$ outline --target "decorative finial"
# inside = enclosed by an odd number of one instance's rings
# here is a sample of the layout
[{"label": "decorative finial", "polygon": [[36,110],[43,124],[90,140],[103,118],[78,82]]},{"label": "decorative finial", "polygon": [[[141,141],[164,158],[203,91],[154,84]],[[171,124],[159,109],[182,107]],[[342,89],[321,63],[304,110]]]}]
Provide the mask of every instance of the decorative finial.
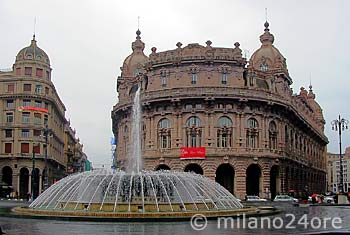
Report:
[{"label": "decorative finial", "polygon": [[269,31],[269,27],[268,29],[269,25],[269,23],[267,21],[264,23],[265,29],[265,31]]},{"label": "decorative finial", "polygon": [[207,40],[206,43],[207,47],[210,47],[212,43],[210,40]]},{"label": "decorative finial", "polygon": [[152,53],[156,53],[157,48],[156,47],[152,47],[151,49]]},{"label": "decorative finial", "polygon": [[265,8],[265,21],[264,25],[265,27],[265,31],[269,31],[269,27],[268,29],[269,25],[267,17],[267,8]]},{"label": "decorative finial", "polygon": [[241,45],[239,44],[241,43],[237,42],[233,44],[235,45],[234,46],[237,48]]},{"label": "decorative finial", "polygon": [[180,42],[179,42],[175,45],[179,48],[181,48],[182,45],[184,45]]}]

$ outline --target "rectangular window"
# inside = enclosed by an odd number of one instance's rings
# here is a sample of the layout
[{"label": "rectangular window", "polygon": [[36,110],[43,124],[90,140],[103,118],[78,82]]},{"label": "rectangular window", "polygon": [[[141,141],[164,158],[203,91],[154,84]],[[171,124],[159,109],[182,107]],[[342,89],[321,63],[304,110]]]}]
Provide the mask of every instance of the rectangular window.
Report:
[{"label": "rectangular window", "polygon": [[43,76],[43,69],[37,68],[36,71],[36,76],[40,78],[44,77]]},{"label": "rectangular window", "polygon": [[196,84],[197,82],[197,80],[198,78],[196,73],[192,73],[191,76],[191,84]]},{"label": "rectangular window", "polygon": [[39,113],[34,113],[34,123],[37,124],[41,124],[41,114]]},{"label": "rectangular window", "polygon": [[13,109],[14,107],[14,100],[7,100],[6,108],[9,109]]},{"label": "rectangular window", "polygon": [[6,113],[6,122],[8,123],[12,123],[13,121],[13,113]]},{"label": "rectangular window", "polygon": [[16,68],[16,76],[20,76],[21,74],[21,68]]},{"label": "rectangular window", "polygon": [[23,100],[23,105],[24,107],[28,107],[31,106],[31,100]]},{"label": "rectangular window", "polygon": [[46,71],[46,78],[50,80],[50,72],[48,71]]},{"label": "rectangular window", "polygon": [[23,112],[22,115],[22,123],[30,123],[30,113],[26,112]]},{"label": "rectangular window", "polygon": [[5,143],[5,153],[7,154],[12,153],[12,143]]},{"label": "rectangular window", "polygon": [[24,84],[23,89],[24,92],[31,92],[31,84]]},{"label": "rectangular window", "polygon": [[35,102],[34,106],[40,108],[42,107],[42,102],[40,101],[35,101]]},{"label": "rectangular window", "polygon": [[166,87],[167,85],[167,80],[165,76],[161,76],[161,79],[162,87]]},{"label": "rectangular window", "polygon": [[33,150],[35,154],[40,154],[40,144],[35,144],[37,145],[33,145]]},{"label": "rectangular window", "polygon": [[45,109],[49,110],[48,109],[49,107],[48,103],[45,103]]},{"label": "rectangular window", "polygon": [[47,87],[45,87],[45,94],[48,95],[49,93],[49,88]]},{"label": "rectangular window", "polygon": [[35,88],[35,93],[37,94],[41,94],[42,90],[42,85],[36,85]]},{"label": "rectangular window", "polygon": [[14,84],[7,84],[7,92],[12,93],[14,92]]},{"label": "rectangular window", "polygon": [[29,143],[21,143],[21,153],[29,153]]},{"label": "rectangular window", "polygon": [[25,138],[29,138],[29,130],[27,129],[23,129],[21,133],[21,137]]},{"label": "rectangular window", "polygon": [[30,76],[32,75],[32,67],[25,67],[25,75]]},{"label": "rectangular window", "polygon": [[202,107],[202,105],[200,104],[195,104],[195,108],[197,109],[201,109]]},{"label": "rectangular window", "polygon": [[227,73],[222,73],[221,79],[221,83],[223,84],[227,84]]},{"label": "rectangular window", "polygon": [[36,137],[40,137],[41,135],[41,130],[36,129],[34,130],[33,131],[33,136]]},{"label": "rectangular window", "polygon": [[6,129],[5,132],[5,138],[9,138],[13,137],[13,130],[11,129]]},{"label": "rectangular window", "polygon": [[250,77],[249,82],[250,80],[249,84],[250,82],[250,86],[254,86],[254,77]]},{"label": "rectangular window", "polygon": [[45,115],[44,118],[44,124],[47,125],[48,123],[48,115]]},{"label": "rectangular window", "polygon": [[166,135],[162,135],[161,140],[161,148],[163,149],[167,148],[167,136]]}]

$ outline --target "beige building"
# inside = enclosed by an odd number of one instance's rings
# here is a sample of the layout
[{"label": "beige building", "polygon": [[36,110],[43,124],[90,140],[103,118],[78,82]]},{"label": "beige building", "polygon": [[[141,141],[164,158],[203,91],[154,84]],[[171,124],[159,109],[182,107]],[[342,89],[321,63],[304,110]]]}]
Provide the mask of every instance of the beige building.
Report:
[{"label": "beige building", "polygon": [[[43,50],[38,47],[34,35],[31,44],[18,52],[13,68],[0,71],[0,108],[1,112],[0,119],[0,163],[1,185],[18,192],[19,196],[23,198],[29,192],[37,196],[45,187],[45,157],[47,160],[48,175],[47,182],[48,186],[65,176],[67,172],[67,159],[65,156],[65,129],[67,122],[65,116],[65,107],[59,96],[51,79],[51,70],[49,57]],[[35,170],[33,175],[33,155],[35,155]],[[0,196],[6,196],[6,190],[2,190]],[[32,184],[34,184],[32,193]]]},{"label": "beige building", "polygon": [[76,137],[76,131],[71,128],[69,121],[65,126],[65,140],[64,149],[67,165],[67,170],[68,174],[76,173],[85,171],[85,161],[87,160],[87,156],[86,155],[83,151],[83,144],[81,144],[79,138]]},{"label": "beige building", "polygon": [[113,131],[117,142],[116,153],[116,165],[124,170],[128,164],[129,147],[133,142],[130,135],[132,104],[135,91],[141,85],[141,97],[143,122],[142,127],[142,143],[143,167],[148,170],[169,169],[179,171],[193,171],[214,179],[238,197],[243,198],[246,194],[267,197],[293,190],[300,192],[306,189],[312,192],[323,192],[326,187],[326,146],[328,141],[324,133],[324,120],[321,107],[317,104],[311,85],[309,91],[301,88],[299,94],[293,94],[291,87],[292,79],[289,75],[285,58],[273,44],[274,37],[269,30],[269,25],[266,21],[264,33],[260,37],[261,47],[253,53],[249,61],[243,58],[239,42],[234,43],[234,48],[215,47],[210,40],[204,46],[194,42],[183,47],[180,42],[176,44],[176,49],[159,52],[153,47],[148,57],[143,52],[145,44],[141,41],[140,30],[137,31],[136,41],[132,43],[132,54],[126,58],[121,69],[121,74],[117,80],[118,102],[112,109]]},{"label": "beige building", "polygon": [[[338,188],[340,181],[340,162],[339,157],[340,159],[339,153],[327,153],[327,190],[331,192],[339,192],[339,188]],[[343,159],[342,158],[343,172],[343,183],[344,187],[343,188],[344,192],[346,192],[350,191],[350,174],[348,174],[350,171],[350,147],[346,147],[345,154],[342,155]]]}]

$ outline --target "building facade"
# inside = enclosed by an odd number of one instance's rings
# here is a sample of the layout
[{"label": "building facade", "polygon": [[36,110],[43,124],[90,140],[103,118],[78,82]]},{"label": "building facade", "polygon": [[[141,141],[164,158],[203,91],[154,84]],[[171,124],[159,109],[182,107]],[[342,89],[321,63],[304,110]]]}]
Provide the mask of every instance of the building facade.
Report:
[{"label": "building facade", "polygon": [[[31,44],[18,52],[13,68],[0,71],[0,108],[1,112],[0,119],[0,176],[2,188],[6,187],[16,192],[19,197],[24,198],[29,194],[38,195],[47,187],[67,175],[67,158],[65,154],[65,131],[67,123],[65,116],[65,107],[59,96],[51,79],[51,69],[49,57],[44,51],[37,46],[37,42],[34,35]],[[47,182],[45,182],[45,167],[47,164]],[[2,189],[2,197],[9,194]]]},{"label": "building facade", "polygon": [[[339,152],[338,154],[334,153],[327,153],[327,188],[329,192],[333,192],[335,193],[341,191],[339,190],[340,178],[340,167]],[[344,192],[349,192],[350,190],[350,174],[347,173],[348,169],[350,173],[350,147],[347,147],[345,152],[346,153],[342,155],[343,159],[342,161],[343,169],[343,188]]]},{"label": "building facade", "polygon": [[65,156],[67,164],[67,170],[68,174],[76,173],[78,172],[82,172],[86,170],[86,165],[87,157],[85,153],[83,151],[83,144],[81,144],[79,138],[76,137],[76,131],[72,129],[71,125],[70,127],[70,122],[68,121],[65,126],[65,140],[64,148]]},{"label": "building facade", "polygon": [[[121,74],[117,80],[118,102],[113,108],[112,115],[113,130],[116,140],[116,165],[122,169],[126,168],[128,164],[129,147],[133,142],[130,135],[131,129],[132,102],[136,90],[141,86],[141,99],[143,120],[141,134],[143,167],[148,170],[169,169],[179,171],[193,171],[214,179],[238,197],[243,198],[246,194],[272,198],[278,193],[284,193],[290,190],[317,192],[324,191],[326,186],[326,167],[325,163],[327,139],[324,133],[324,120],[321,107],[316,101],[311,85],[309,91],[301,87],[300,94],[293,94],[291,87],[292,81],[287,69],[286,60],[273,44],[274,37],[269,30],[269,25],[266,21],[264,33],[260,36],[261,46],[251,57],[249,61],[243,58],[239,42],[235,43],[233,48],[214,47],[211,41],[207,41],[205,46],[195,43],[183,47],[179,41],[176,49],[160,52],[153,46],[150,56],[146,56],[143,51],[145,45],[141,40],[139,29],[136,39],[132,44],[133,53],[126,58],[121,69]],[[182,157],[182,150],[196,152],[192,157]],[[204,149],[205,154],[200,157],[194,156]]]}]

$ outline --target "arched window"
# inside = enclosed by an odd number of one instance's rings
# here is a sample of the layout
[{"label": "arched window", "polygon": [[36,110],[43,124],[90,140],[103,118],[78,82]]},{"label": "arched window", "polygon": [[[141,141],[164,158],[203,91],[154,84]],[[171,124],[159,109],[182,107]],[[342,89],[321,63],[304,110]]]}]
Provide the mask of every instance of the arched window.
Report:
[{"label": "arched window", "polygon": [[199,118],[194,116],[192,117],[190,117],[186,122],[186,135],[187,139],[186,144],[188,147],[200,147],[201,145],[201,122]]},{"label": "arched window", "polygon": [[191,117],[187,120],[186,125],[188,127],[199,127],[201,125],[201,121],[198,117],[192,116],[194,117]]},{"label": "arched window", "polygon": [[265,62],[267,61],[263,61],[260,65],[260,70],[264,72],[268,71],[269,69],[269,67],[267,63]]},{"label": "arched window", "polygon": [[228,147],[232,147],[232,120],[228,117],[224,116],[219,118],[218,122],[217,137],[217,147],[227,148]]},{"label": "arched window", "polygon": [[170,123],[169,119],[165,118],[164,118],[160,120],[158,124],[158,128],[161,128],[159,129],[164,128],[170,128]]},{"label": "arched window", "polygon": [[246,139],[247,143],[246,143],[248,148],[258,148],[259,145],[258,140],[259,135],[258,128],[258,123],[256,119],[252,118],[250,118],[249,120],[248,118],[247,124]]},{"label": "arched window", "polygon": [[171,125],[169,119],[166,118],[162,118],[158,123],[158,144],[159,148],[164,149],[171,148]]},{"label": "arched window", "polygon": [[269,125],[269,148],[272,149],[277,149],[277,130],[276,123],[273,121],[271,121]]},{"label": "arched window", "polygon": [[133,75],[135,77],[136,77],[141,74],[143,73],[143,69],[141,68],[136,68],[135,70],[134,68]]}]

